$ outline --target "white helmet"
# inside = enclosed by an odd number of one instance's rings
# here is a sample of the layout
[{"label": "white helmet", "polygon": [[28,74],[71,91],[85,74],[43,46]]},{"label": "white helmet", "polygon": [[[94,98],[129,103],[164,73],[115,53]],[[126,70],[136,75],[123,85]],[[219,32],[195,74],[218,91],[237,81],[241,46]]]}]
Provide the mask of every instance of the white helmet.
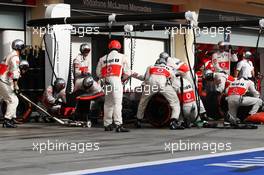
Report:
[{"label": "white helmet", "polygon": [[219,41],[217,45],[220,46],[224,46],[229,45],[227,43],[223,41]]},{"label": "white helmet", "polygon": [[245,58],[247,59],[251,58],[252,54],[250,51],[246,51],[245,54]]}]

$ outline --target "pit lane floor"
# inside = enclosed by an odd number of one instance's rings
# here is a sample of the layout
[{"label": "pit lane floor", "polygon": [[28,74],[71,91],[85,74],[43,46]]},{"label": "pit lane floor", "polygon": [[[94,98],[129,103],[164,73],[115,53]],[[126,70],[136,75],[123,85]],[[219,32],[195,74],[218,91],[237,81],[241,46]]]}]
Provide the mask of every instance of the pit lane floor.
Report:
[{"label": "pit lane floor", "polygon": [[[120,165],[170,159],[209,154],[214,154],[210,152],[236,151],[260,147],[264,147],[264,125],[258,127],[260,128],[255,130],[223,129],[199,129],[195,128],[183,130],[172,131],[165,128],[161,129],[157,129],[149,127],[140,129],[131,129],[131,133],[126,133],[104,132],[102,128],[76,128],[64,127],[53,124],[39,123],[29,123],[18,126],[20,128],[10,129],[0,128],[0,174],[46,174],[98,168]],[[211,150],[206,149],[206,147],[200,147],[200,150],[190,149],[185,148],[185,150],[179,151],[180,143],[196,143],[202,145],[206,143],[211,146]],[[61,142],[70,145],[71,150],[67,151],[58,146]],[[174,154],[165,146],[171,146],[174,142]],[[221,149],[213,149],[216,144],[222,144]],[[89,145],[85,151],[83,148],[83,144]],[[40,143],[44,149],[40,154]],[[227,147],[227,143],[232,148]],[[57,150],[55,146],[57,143]]]}]

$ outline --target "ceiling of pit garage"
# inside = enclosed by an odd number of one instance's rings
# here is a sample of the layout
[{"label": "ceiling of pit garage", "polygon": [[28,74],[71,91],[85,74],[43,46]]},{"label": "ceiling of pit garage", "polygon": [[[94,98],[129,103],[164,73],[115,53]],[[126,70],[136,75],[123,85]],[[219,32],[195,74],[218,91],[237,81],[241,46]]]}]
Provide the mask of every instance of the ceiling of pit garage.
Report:
[{"label": "ceiling of pit garage", "polygon": [[168,4],[179,5],[180,10],[193,10],[206,9],[222,11],[245,14],[249,15],[264,16],[264,0],[143,0],[146,1],[155,2]]}]

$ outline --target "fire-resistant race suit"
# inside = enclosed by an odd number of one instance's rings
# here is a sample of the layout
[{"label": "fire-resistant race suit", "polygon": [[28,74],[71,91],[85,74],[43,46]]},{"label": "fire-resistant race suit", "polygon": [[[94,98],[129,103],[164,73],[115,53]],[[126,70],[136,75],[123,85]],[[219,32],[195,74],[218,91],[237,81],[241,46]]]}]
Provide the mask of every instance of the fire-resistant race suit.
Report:
[{"label": "fire-resistant race suit", "polygon": [[86,73],[91,73],[90,67],[91,65],[91,61],[88,56],[89,55],[85,56],[83,54],[79,54],[74,60],[73,62],[74,64],[74,77],[75,79],[81,77],[83,75],[88,74]]},{"label": "fire-resistant race suit", "polygon": [[122,106],[123,90],[123,86],[121,80],[121,76],[129,76],[131,75],[131,71],[129,67],[127,57],[123,54],[120,53],[116,50],[112,50],[110,53],[104,56],[99,60],[96,71],[97,76],[105,81],[105,85],[104,89],[105,93],[104,114],[104,126],[106,127],[112,124],[114,122],[118,126],[122,125],[123,121],[122,120]]},{"label": "fire-resistant race suit", "polygon": [[179,120],[180,108],[179,101],[177,96],[172,86],[171,85],[171,80],[175,78],[171,68],[169,66],[163,65],[156,65],[152,66],[149,66],[146,71],[145,76],[144,87],[145,85],[144,91],[142,94],[138,108],[137,117],[139,119],[143,119],[146,106],[153,95],[154,94],[159,92],[160,93],[166,98],[170,105],[172,110],[171,119],[176,119],[177,121]]},{"label": "fire-resistant race suit", "polygon": [[184,78],[180,77],[177,77],[172,81],[172,85],[176,92],[180,101],[181,111],[181,116],[184,118],[182,119],[188,120],[191,124],[195,120],[198,114],[198,111],[196,102],[195,91],[192,86],[190,82]]},{"label": "fire-resistant race suit", "polygon": [[65,88],[57,92],[53,86],[48,86],[44,92],[43,94],[42,103],[48,110],[50,112],[54,114],[60,114],[61,108],[63,106],[61,105],[66,103],[66,95]]},{"label": "fire-resistant race suit", "polygon": [[235,81],[235,78],[232,76],[227,74],[219,73],[215,72],[213,76],[214,76],[215,86],[216,91],[220,93],[223,93],[224,92],[226,88],[228,88],[230,84],[234,81]]},{"label": "fire-resistant race suit", "polygon": [[[167,65],[173,68],[174,73],[175,72],[185,79],[189,81],[189,83],[191,83],[193,89],[195,89],[195,87],[198,87],[198,78],[196,74],[195,73],[193,74],[195,77],[195,84],[193,79],[191,73],[191,71],[188,65],[182,61],[177,58],[168,57],[167,61]],[[200,114],[204,114],[206,113],[202,100],[199,101],[200,107]]]},{"label": "fire-resistant race suit", "polygon": [[212,62],[216,72],[221,73],[230,74],[230,61],[235,62],[239,61],[238,60],[237,56],[236,54],[232,54],[229,52],[223,51],[219,51],[215,53],[212,56]]},{"label": "fire-resistant race suit", "polygon": [[19,56],[17,52],[18,51],[13,51],[7,55],[0,65],[0,95],[5,102],[6,102],[7,106],[6,112],[4,118],[11,120],[12,119],[16,118],[16,109],[18,105],[19,101],[15,93],[14,92],[15,89],[18,89],[17,83],[16,83],[20,76],[19,63]]},{"label": "fire-resistant race suit", "polygon": [[[240,105],[241,106],[249,106],[253,105],[252,110],[248,113],[252,115],[255,114],[262,105],[262,101],[259,97],[259,92],[255,89],[254,84],[252,81],[244,78],[241,78],[237,80],[233,82],[232,82],[227,90],[227,96],[226,98],[228,102],[228,108],[229,120],[230,122],[235,124],[238,119],[237,115],[237,111]],[[248,93],[253,96],[247,96]]]}]

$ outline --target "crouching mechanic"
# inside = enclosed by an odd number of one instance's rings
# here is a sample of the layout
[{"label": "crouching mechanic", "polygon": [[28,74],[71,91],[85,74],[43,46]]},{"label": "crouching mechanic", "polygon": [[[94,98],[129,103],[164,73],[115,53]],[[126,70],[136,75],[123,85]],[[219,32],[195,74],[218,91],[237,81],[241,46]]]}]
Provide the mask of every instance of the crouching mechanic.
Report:
[{"label": "crouching mechanic", "polygon": [[[4,120],[3,127],[8,128],[13,128],[17,127],[15,124],[16,114],[17,108],[19,101],[16,95],[18,92],[19,94],[18,80],[20,76],[21,73],[24,73],[29,66],[27,61],[23,61],[21,65],[20,66],[20,61],[19,59],[21,52],[24,47],[24,43],[21,39],[17,39],[12,42],[12,47],[13,51],[8,54],[1,63],[0,66],[0,97],[3,99],[7,106],[5,115],[4,116]],[[26,69],[24,70],[21,69]]]},{"label": "crouching mechanic", "polygon": [[204,76],[205,80],[210,81],[214,81],[215,87],[216,92],[219,94],[225,93],[224,92],[228,87],[231,83],[235,81],[235,78],[232,76],[227,74],[223,74],[216,72],[214,72],[210,70],[207,70],[204,72]]},{"label": "crouching mechanic", "polygon": [[55,115],[60,115],[61,113],[61,108],[63,104],[66,104],[66,96],[65,87],[66,83],[64,79],[60,78],[58,78],[54,81],[53,85],[47,87],[43,94],[42,103],[48,110],[48,112],[49,112]]},{"label": "crouching mechanic", "polygon": [[122,109],[123,91],[123,87],[121,79],[121,76],[126,77],[131,76],[131,71],[129,67],[127,57],[123,54],[119,53],[121,46],[120,42],[116,40],[111,40],[108,46],[110,52],[101,58],[98,63],[96,71],[97,76],[104,81],[105,86],[104,90],[105,90],[104,116],[104,125],[105,131],[111,131],[114,129],[114,125],[116,125],[116,132],[129,132],[129,129],[124,128],[122,118]]},{"label": "crouching mechanic", "polygon": [[[263,101],[259,98],[260,94],[259,93],[255,88],[254,83],[250,80],[247,79],[247,77],[243,77],[239,79],[238,79],[230,84],[229,88],[227,90],[227,96],[226,98],[228,102],[228,114],[225,120],[224,124],[227,126],[227,125],[236,126],[240,123],[240,120],[237,115],[237,111],[240,106],[249,106],[254,105],[249,113],[251,115],[255,114],[263,104]],[[250,96],[247,95],[249,94]]]},{"label": "crouching mechanic", "polygon": [[88,75],[84,78],[80,78],[76,80],[74,90],[73,92],[78,94],[82,94],[84,93],[88,95],[94,95],[98,93],[102,92],[102,88],[101,87],[93,78],[91,74],[86,74]]},{"label": "crouching mechanic", "polygon": [[217,106],[218,112],[222,115],[220,116],[225,116],[226,111],[223,110],[222,105],[222,100],[225,96],[226,89],[229,87],[231,83],[235,81],[235,78],[230,75],[211,71],[212,70],[206,70],[203,75],[206,82],[213,82],[214,86],[214,91],[216,91],[217,103],[218,104]]},{"label": "crouching mechanic", "polygon": [[166,99],[169,103],[172,110],[170,126],[170,129],[174,130],[179,129],[184,129],[184,128],[179,121],[180,108],[179,101],[179,100],[172,86],[171,85],[170,81],[175,78],[171,68],[165,65],[167,64],[167,63],[165,59],[161,58],[159,58],[156,62],[154,66],[149,66],[146,71],[144,81],[144,86],[148,86],[148,88],[143,88],[149,90],[143,92],[139,103],[137,115],[138,123],[139,128],[140,126],[140,121],[143,119],[145,110],[149,101],[154,94],[157,93],[161,93]]},{"label": "crouching mechanic", "polygon": [[[195,73],[192,76],[192,73],[188,65],[184,62],[177,58],[170,57],[168,53],[164,52],[162,52],[159,57],[166,60],[168,66],[172,67],[174,73],[178,74],[179,75],[185,79],[188,80],[191,85],[193,89],[197,89],[198,92],[198,90],[197,85],[198,87],[198,78]],[[206,109],[205,111],[204,105],[201,99],[199,98],[200,109],[199,110],[200,114],[199,115],[204,118],[207,118]]]},{"label": "crouching mechanic", "polygon": [[202,125],[200,126],[207,128],[212,127],[212,128],[216,127],[216,124],[209,124],[207,120],[209,119],[204,117],[202,118],[201,119],[199,115],[198,117],[198,109],[196,99],[195,91],[193,88],[191,83],[186,79],[182,77],[178,76],[172,81],[172,85],[176,92],[179,98],[180,102],[181,117],[184,121],[185,124],[183,125],[187,128],[188,128],[192,125],[190,124],[195,122],[196,125],[200,125],[200,122]]}]

